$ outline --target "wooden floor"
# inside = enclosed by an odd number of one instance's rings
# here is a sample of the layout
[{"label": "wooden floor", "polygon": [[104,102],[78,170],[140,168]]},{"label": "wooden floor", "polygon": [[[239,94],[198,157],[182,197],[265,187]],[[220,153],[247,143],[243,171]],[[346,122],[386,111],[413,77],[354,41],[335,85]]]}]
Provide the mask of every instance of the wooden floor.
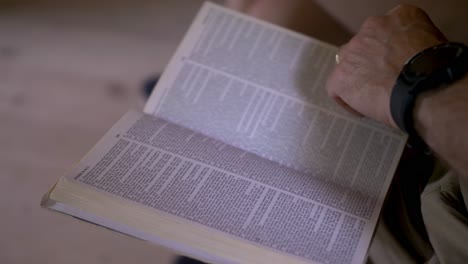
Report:
[{"label": "wooden floor", "polygon": [[[89,150],[120,116],[130,108],[141,110],[144,103],[140,90],[141,82],[149,76],[162,71],[200,5],[200,0],[174,1],[88,1],[25,2],[12,1],[13,4],[0,4],[0,263],[114,263],[169,263],[174,254],[164,249],[55,213],[38,208],[41,197],[61,175]],[[460,14],[467,14],[467,5],[457,0],[453,0],[452,8],[438,8],[436,1],[432,5],[436,18],[450,34],[466,42],[468,35],[459,22],[465,19]],[[336,0],[325,4],[333,13],[344,16],[343,21],[350,23],[350,28],[356,29],[364,17],[375,12],[382,12],[395,1],[385,1],[385,5],[373,5],[363,11],[357,6],[345,8]],[[345,16],[345,11],[354,8],[354,16]]]},{"label": "wooden floor", "polygon": [[200,1],[175,2],[171,1],[142,2],[136,6],[125,4],[84,2],[68,3],[59,7],[48,3],[1,6],[0,11],[0,253],[0,264],[28,263],[170,263],[173,253],[156,246],[40,208],[39,204],[41,197],[61,175],[89,150],[120,116],[130,108],[141,110],[144,102],[140,89],[141,83],[145,78],[162,71],[199,7]]}]

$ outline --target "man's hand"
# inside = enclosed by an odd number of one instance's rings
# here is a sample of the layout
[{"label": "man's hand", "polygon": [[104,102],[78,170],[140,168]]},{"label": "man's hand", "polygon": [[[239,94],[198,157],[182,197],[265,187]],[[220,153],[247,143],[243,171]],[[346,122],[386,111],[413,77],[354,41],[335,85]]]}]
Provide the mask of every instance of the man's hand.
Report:
[{"label": "man's hand", "polygon": [[327,80],[327,88],[328,94],[344,107],[353,112],[369,117],[393,127],[396,127],[390,112],[390,97],[393,86],[405,62],[415,54],[431,46],[447,41],[443,34],[438,30],[424,11],[416,7],[405,5],[399,5],[383,16],[370,17],[364,22],[359,31],[346,45],[342,46],[338,54],[339,62]]}]

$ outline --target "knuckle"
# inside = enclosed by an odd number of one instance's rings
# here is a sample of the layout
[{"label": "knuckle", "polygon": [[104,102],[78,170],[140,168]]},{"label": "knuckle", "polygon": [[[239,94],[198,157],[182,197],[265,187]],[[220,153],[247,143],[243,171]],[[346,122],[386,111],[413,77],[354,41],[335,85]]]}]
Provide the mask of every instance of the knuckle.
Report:
[{"label": "knuckle", "polygon": [[414,5],[408,4],[398,4],[396,7],[389,11],[390,14],[400,15],[405,14],[424,15],[425,16],[426,14],[424,10]]},{"label": "knuckle", "polygon": [[326,87],[326,89],[328,96],[332,97],[336,97],[339,91],[340,85],[340,78],[339,67],[338,64],[328,77],[325,87]]},{"label": "knuckle", "polygon": [[366,18],[361,27],[361,31],[363,29],[369,29],[378,28],[382,26],[384,21],[384,18],[381,16],[373,16]]},{"label": "knuckle", "polygon": [[341,46],[340,46],[339,50],[337,52],[338,55],[341,56],[342,56],[343,52],[344,54],[346,50],[348,45],[349,45],[349,42],[345,44]]},{"label": "knuckle", "polygon": [[343,57],[347,57],[359,50],[361,49],[362,43],[362,38],[366,35],[362,34],[358,34],[351,38],[349,42],[342,48],[342,51]]},{"label": "knuckle", "polygon": [[428,25],[432,25],[431,19],[427,13],[422,9],[416,6],[407,4],[401,4],[390,10],[386,15],[392,23],[401,26],[406,26],[414,24],[414,21],[418,21]]},{"label": "knuckle", "polygon": [[334,89],[333,91],[330,81],[328,84],[327,82],[326,90],[329,97],[333,98],[335,95]]},{"label": "knuckle", "polygon": [[335,70],[334,72],[338,71],[343,65],[346,61],[347,56],[348,58],[349,49],[349,45],[350,47],[349,41],[348,43],[340,47],[340,48],[337,53],[338,59],[339,59],[339,63],[335,66]]},{"label": "knuckle", "polygon": [[413,17],[425,20],[430,20],[430,19],[427,13],[422,9],[418,7],[414,6],[411,6],[413,7],[409,10],[408,10],[413,16]]},{"label": "knuckle", "polygon": [[415,6],[409,4],[403,3],[398,4],[395,8],[395,11],[401,11],[410,10],[414,8]]}]

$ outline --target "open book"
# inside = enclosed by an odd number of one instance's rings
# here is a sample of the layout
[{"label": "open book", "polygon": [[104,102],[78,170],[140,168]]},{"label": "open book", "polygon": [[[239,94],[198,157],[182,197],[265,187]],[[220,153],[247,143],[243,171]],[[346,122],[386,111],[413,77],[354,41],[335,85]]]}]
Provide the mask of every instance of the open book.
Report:
[{"label": "open book", "polygon": [[144,113],[129,111],[66,176],[62,177],[43,199],[42,206],[58,211],[146,240],[166,246],[187,255],[212,263],[362,263],[365,259],[384,199],[406,141],[406,135],[368,120],[355,118],[335,105],[326,94],[324,82],[334,62],[335,47],[206,2],[197,16],[146,105]]}]

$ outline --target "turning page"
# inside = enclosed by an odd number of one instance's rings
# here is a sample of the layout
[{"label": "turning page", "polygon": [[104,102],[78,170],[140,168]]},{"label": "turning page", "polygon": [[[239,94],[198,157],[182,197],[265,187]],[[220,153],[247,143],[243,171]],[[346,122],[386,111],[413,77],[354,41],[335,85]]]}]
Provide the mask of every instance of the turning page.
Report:
[{"label": "turning page", "polygon": [[[355,186],[367,193],[380,194],[383,182],[393,164],[398,158],[407,136],[399,132],[367,120],[353,117],[329,99],[323,84],[334,62],[335,47],[206,2],[198,15],[178,50],[163,75],[145,108],[145,112],[165,119],[284,165],[306,173],[313,173],[314,177],[334,181],[345,186]],[[362,174],[374,175],[378,179],[362,178]]]},{"label": "turning page", "polygon": [[[358,210],[351,209],[354,216],[366,219],[367,238],[369,242],[390,183],[406,141],[406,136],[402,133],[366,119],[353,117],[329,99],[325,89],[325,81],[335,62],[336,47],[206,2],[162,77],[145,108],[145,112],[191,129],[304,174],[315,180],[321,180],[346,189],[336,194],[339,199],[331,201],[332,207],[346,212],[350,204],[361,204]],[[299,192],[304,187],[287,185],[290,190]],[[361,194],[360,199],[349,195],[355,192]],[[327,199],[317,198],[319,202]]]}]

